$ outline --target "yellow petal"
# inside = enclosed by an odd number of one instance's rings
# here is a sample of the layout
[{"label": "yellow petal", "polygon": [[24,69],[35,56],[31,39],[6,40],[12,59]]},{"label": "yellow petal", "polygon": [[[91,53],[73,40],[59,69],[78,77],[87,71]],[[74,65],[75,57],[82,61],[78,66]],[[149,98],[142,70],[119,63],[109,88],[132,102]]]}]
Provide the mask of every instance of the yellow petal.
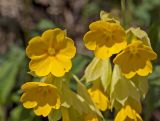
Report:
[{"label": "yellow petal", "polygon": [[66,42],[62,43],[66,46],[62,48],[61,48],[58,53],[57,56],[61,58],[62,57],[63,58],[70,59],[75,56],[76,50],[76,48],[75,48],[73,40],[67,37],[63,40]]},{"label": "yellow petal", "polygon": [[52,108],[57,109],[59,109],[61,105],[60,97],[59,96],[56,100],[56,104],[53,105],[55,106],[52,106]]},{"label": "yellow petal", "polygon": [[43,88],[46,88],[47,92],[46,90],[47,93],[45,95],[45,99],[43,100],[42,98],[43,101],[51,106],[53,107],[51,108],[58,109],[60,108],[61,101],[60,103],[60,97],[58,91],[56,87],[52,85],[49,85]]},{"label": "yellow petal", "polygon": [[29,44],[26,49],[26,53],[28,56],[28,57],[32,59],[33,58],[38,57],[36,56],[41,56],[45,54],[47,50],[48,46],[48,44],[44,41],[40,38],[42,37],[37,36],[39,37],[35,37],[29,41]]},{"label": "yellow petal", "polygon": [[150,73],[152,73],[152,65],[150,61],[147,61],[147,62],[144,68],[143,69],[139,69],[137,72],[138,75],[142,76],[146,76]]},{"label": "yellow petal", "polygon": [[48,115],[51,111],[52,107],[51,109],[51,105],[50,107],[47,103],[46,105],[41,107],[39,106],[35,108],[34,109],[35,114],[39,116],[41,115],[45,117],[48,116]]},{"label": "yellow petal", "polygon": [[97,30],[101,29],[110,28],[108,26],[110,25],[109,22],[105,22],[105,21],[100,20],[98,21],[92,22],[89,26],[90,30]]},{"label": "yellow petal", "polygon": [[52,62],[51,57],[47,56],[44,56],[46,57],[31,60],[29,64],[29,66],[30,70],[34,71],[36,74],[36,75],[40,76],[44,76],[48,75],[51,71],[52,66],[51,63]]},{"label": "yellow petal", "polygon": [[30,109],[28,108],[33,108],[37,106],[37,102],[35,101],[27,101],[23,103],[23,105],[24,107]]},{"label": "yellow petal", "polygon": [[124,61],[124,57],[126,59],[127,58],[128,60],[128,56],[127,52],[123,51],[117,55],[114,59],[113,61],[114,63],[119,65],[123,63]]},{"label": "yellow petal", "polygon": [[112,53],[111,53],[109,48],[104,45],[105,46],[97,47],[95,51],[95,55],[97,58],[104,59],[111,57]]},{"label": "yellow petal", "polygon": [[116,116],[115,120],[113,121],[125,121],[126,115],[124,111],[124,109],[121,109]]},{"label": "yellow petal", "polygon": [[45,97],[41,94],[44,92],[39,93],[40,90],[41,92],[40,88],[36,87],[38,88],[34,88],[29,90],[21,96],[20,102],[21,101],[23,103],[28,101],[33,102],[37,102],[38,106],[40,103],[40,102],[44,103],[40,105],[44,105],[46,102],[45,103],[43,97]]},{"label": "yellow petal", "polygon": [[94,103],[96,104],[97,108],[103,111],[105,111],[109,106],[109,101],[106,95],[102,94],[104,93],[102,92],[98,89],[92,89],[92,88],[88,90],[88,92],[90,95]]},{"label": "yellow petal", "polygon": [[[56,39],[58,38],[57,35],[62,34],[62,30],[58,28],[54,28],[56,29],[51,29],[44,32],[43,31],[42,38],[42,39],[46,41],[50,47],[53,46],[51,47],[55,47],[59,41],[59,40]],[[61,41],[61,40],[60,39],[60,41]]]},{"label": "yellow petal", "polygon": [[110,48],[112,53],[115,54],[119,53],[119,52],[127,46],[127,42],[126,41],[122,41],[124,42],[116,43]]},{"label": "yellow petal", "polygon": [[97,42],[100,41],[104,41],[103,34],[101,32],[97,31],[90,31],[85,34],[83,39],[86,47],[91,50],[95,50]]},{"label": "yellow petal", "polygon": [[136,114],[137,120],[138,121],[143,121],[140,115],[138,114]]},{"label": "yellow petal", "polygon": [[144,45],[143,47],[144,51],[143,49],[145,55],[145,53],[146,53],[149,60],[155,60],[157,58],[157,54],[151,49],[152,48]]},{"label": "yellow petal", "polygon": [[39,82],[28,82],[24,84],[21,86],[21,89],[24,91],[26,91],[33,88],[37,87],[39,84]]},{"label": "yellow petal", "polygon": [[52,59],[51,72],[54,76],[59,77],[63,76],[65,73],[66,72],[67,72],[71,69],[72,65],[71,60],[64,60],[66,59],[62,60],[64,59],[60,57],[55,58],[53,57]]},{"label": "yellow petal", "polygon": [[136,119],[136,114],[135,116],[136,112],[135,114],[134,110],[132,110],[130,106],[127,105],[125,111],[127,115],[130,119]]},{"label": "yellow petal", "polygon": [[139,56],[133,55],[132,55],[126,51],[127,52],[123,52],[119,54],[118,54],[114,60],[114,63],[119,65],[123,73],[127,75],[127,73],[129,78],[129,75],[134,75],[133,72],[135,72],[139,69],[145,67],[146,60],[144,60],[142,56],[141,59]]},{"label": "yellow petal", "polygon": [[51,56],[47,57],[44,58],[31,60],[30,64],[29,65],[30,69],[33,71],[35,71],[36,75],[42,76],[49,75],[47,74],[52,73],[54,76],[59,77],[64,75],[66,71],[67,73],[70,69],[72,65],[71,60],[69,59],[66,60],[65,56],[56,55],[58,56],[54,57]]},{"label": "yellow petal", "polygon": [[123,73],[126,78],[129,79],[135,76],[136,74],[136,72],[130,72],[126,74],[125,72],[125,74]]},{"label": "yellow petal", "polygon": [[126,106],[121,108],[121,109],[118,113],[114,121],[142,121],[142,120],[139,114],[133,109],[128,105],[126,105]]},{"label": "yellow petal", "polygon": [[123,49],[125,48],[127,44],[125,40],[124,42],[119,43],[115,43],[112,47],[108,47],[104,45],[102,46],[97,46],[96,51],[95,49],[95,54],[98,58],[102,59],[106,59],[110,57],[114,54],[118,53]]}]

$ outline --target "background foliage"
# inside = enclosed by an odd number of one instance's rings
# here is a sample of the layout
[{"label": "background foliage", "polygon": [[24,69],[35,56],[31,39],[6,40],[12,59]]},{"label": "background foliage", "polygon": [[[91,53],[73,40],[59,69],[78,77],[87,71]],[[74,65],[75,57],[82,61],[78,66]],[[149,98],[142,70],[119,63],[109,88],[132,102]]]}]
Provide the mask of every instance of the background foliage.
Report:
[{"label": "background foliage", "polygon": [[[99,14],[100,10],[104,10],[112,13],[120,18],[123,18],[121,11],[120,0],[0,0],[0,121],[44,121],[48,119],[44,118],[35,116],[32,111],[24,109],[19,102],[19,98],[21,94],[20,86],[25,82],[34,80],[28,73],[28,63],[29,61],[25,54],[25,50],[28,40],[32,37],[40,34],[45,30],[49,28],[59,27],[66,28],[69,36],[75,40],[76,45],[78,49],[78,53],[73,60],[73,65],[72,72],[80,77],[82,76],[85,68],[93,56],[93,54],[85,49],[82,40],[84,34],[88,29],[88,24],[95,20],[99,19]],[[158,53],[158,59],[154,63],[154,72],[149,77],[150,88],[147,96],[143,104],[143,112],[142,116],[145,121],[160,121],[160,0],[127,0],[126,16],[125,17],[127,26],[139,26],[147,32],[150,38],[153,49]],[[103,112],[105,117],[113,117],[107,115],[111,112]],[[73,88],[74,90],[74,83]]]}]

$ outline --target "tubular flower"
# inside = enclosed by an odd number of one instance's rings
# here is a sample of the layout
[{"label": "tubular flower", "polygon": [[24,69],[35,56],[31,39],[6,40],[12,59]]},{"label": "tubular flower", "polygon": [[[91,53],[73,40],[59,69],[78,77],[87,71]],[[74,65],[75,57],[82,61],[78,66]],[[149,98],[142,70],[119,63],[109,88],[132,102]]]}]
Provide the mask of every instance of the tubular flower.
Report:
[{"label": "tubular flower", "polygon": [[105,111],[105,110],[110,108],[110,102],[108,98],[105,94],[97,85],[93,85],[89,90],[88,88],[88,92],[92,99],[97,108],[101,110],[101,111]]},{"label": "tubular flower", "polygon": [[121,53],[116,56],[113,62],[119,65],[123,74],[124,74],[126,78],[131,78],[137,74],[141,76],[146,76],[150,73],[152,72],[152,65],[150,61],[156,59],[157,55],[156,54],[150,47],[143,44],[142,41],[136,40],[135,41],[131,41],[133,42],[127,46]]},{"label": "tubular flower", "polygon": [[121,26],[121,25],[117,23],[113,23],[101,20],[99,21],[98,21],[91,23],[89,27],[90,29],[90,31],[89,31],[85,34],[83,39],[86,47],[90,50],[94,50],[95,54],[95,56],[101,59],[105,59],[110,57],[114,54],[119,53],[124,47],[125,49],[126,43],[126,35],[124,30]]},{"label": "tubular flower", "polygon": [[41,82],[29,82],[22,85],[22,89],[24,92],[20,99],[23,104],[24,107],[30,109],[30,108],[34,108],[34,111],[36,115],[41,115],[45,117],[50,113],[52,108],[55,109],[59,109],[60,107],[60,99],[57,88],[54,86],[50,84],[48,84]]},{"label": "tubular flower", "polygon": [[114,121],[143,121],[139,114],[133,109],[128,105],[127,105],[123,108],[121,108],[121,109],[118,113]]},{"label": "tubular flower", "polygon": [[45,76],[49,74],[50,73],[57,77],[63,76],[64,74],[70,70],[72,66],[71,59],[75,55],[76,51],[73,40],[69,38],[66,36],[64,31],[58,28],[50,30],[48,30],[43,33],[41,37],[39,36],[32,38],[29,42],[29,44],[26,49],[26,52],[28,56],[31,60],[29,64],[29,67],[31,71],[36,72],[34,73],[38,76]]}]

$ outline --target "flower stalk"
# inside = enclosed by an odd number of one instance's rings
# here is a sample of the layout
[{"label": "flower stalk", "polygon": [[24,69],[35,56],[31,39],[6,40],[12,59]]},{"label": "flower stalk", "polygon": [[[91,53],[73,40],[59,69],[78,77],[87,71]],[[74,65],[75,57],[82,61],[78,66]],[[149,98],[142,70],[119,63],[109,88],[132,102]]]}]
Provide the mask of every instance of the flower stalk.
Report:
[{"label": "flower stalk", "polygon": [[122,22],[125,29],[127,27],[127,23],[126,12],[126,0],[121,0],[121,5],[122,15],[122,20],[123,18]]}]

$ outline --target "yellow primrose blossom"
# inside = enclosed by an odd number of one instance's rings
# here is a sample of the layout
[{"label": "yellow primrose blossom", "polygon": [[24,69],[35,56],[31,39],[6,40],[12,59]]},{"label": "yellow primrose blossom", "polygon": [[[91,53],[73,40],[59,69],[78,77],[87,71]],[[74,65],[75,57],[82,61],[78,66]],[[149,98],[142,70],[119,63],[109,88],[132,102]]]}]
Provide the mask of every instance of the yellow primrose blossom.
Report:
[{"label": "yellow primrose blossom", "polygon": [[128,105],[124,106],[126,107],[121,108],[121,109],[118,113],[114,121],[143,121],[139,114],[133,109]]},{"label": "yellow primrose blossom", "polygon": [[88,92],[92,99],[97,108],[101,110],[101,111],[105,111],[105,110],[110,108],[110,102],[107,96],[103,90],[99,87],[97,83],[94,83],[92,87],[88,89]]},{"label": "yellow primrose blossom", "polygon": [[58,77],[62,76],[71,69],[72,65],[71,60],[75,54],[76,53],[76,49],[74,45],[74,43],[72,39],[67,37],[64,31],[58,28],[54,29],[48,30],[43,33],[41,37],[39,36],[37,36],[33,38],[29,41],[29,44],[26,49],[26,52],[28,56],[31,60],[29,64],[29,67],[31,71],[35,72],[36,75],[41,76],[45,76],[49,74],[50,73]]},{"label": "yellow primrose blossom", "polygon": [[22,85],[22,89],[24,92],[20,99],[23,104],[24,107],[30,109],[30,108],[34,108],[34,111],[36,115],[41,115],[45,117],[50,113],[52,108],[55,109],[59,109],[60,107],[60,99],[57,88],[54,86],[53,85],[41,82],[29,82]]},{"label": "yellow primrose blossom", "polygon": [[130,44],[119,54],[115,57],[114,62],[114,63],[119,65],[122,72],[125,76],[127,78],[131,78],[137,74],[141,76],[146,76],[150,73],[152,72],[152,65],[150,61],[156,59],[157,55],[156,54],[151,48],[151,47],[144,45],[142,41],[138,40],[133,40],[131,44]]},{"label": "yellow primrose blossom", "polygon": [[95,54],[95,56],[101,59],[105,59],[110,57],[114,54],[119,53],[126,45],[126,36],[125,31],[120,24],[116,23],[107,22],[107,21],[100,20],[95,22],[94,22],[90,24],[89,29],[90,27],[90,31],[89,31],[85,34],[83,39],[86,47],[90,50],[94,50]]}]

